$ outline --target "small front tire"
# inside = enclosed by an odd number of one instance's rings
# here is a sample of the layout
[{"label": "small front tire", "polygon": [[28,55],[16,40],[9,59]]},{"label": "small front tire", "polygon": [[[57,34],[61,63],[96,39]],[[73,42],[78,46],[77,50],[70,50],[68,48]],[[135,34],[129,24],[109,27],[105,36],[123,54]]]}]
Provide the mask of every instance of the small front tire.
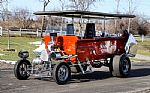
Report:
[{"label": "small front tire", "polygon": [[54,66],[53,73],[53,77],[56,83],[60,85],[66,84],[70,79],[71,77],[71,70],[68,64],[64,62],[61,62],[59,63]]}]

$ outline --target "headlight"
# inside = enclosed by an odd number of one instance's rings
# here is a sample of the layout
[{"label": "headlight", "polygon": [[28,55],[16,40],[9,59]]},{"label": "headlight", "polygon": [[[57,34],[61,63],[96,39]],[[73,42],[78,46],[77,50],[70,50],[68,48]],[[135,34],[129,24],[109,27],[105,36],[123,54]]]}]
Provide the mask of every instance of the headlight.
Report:
[{"label": "headlight", "polygon": [[37,57],[38,58],[33,59],[33,61],[32,61],[34,65],[42,64],[42,60],[41,59]]},{"label": "headlight", "polygon": [[24,50],[23,50],[19,52],[18,55],[20,58],[28,58],[29,56],[29,52]]}]

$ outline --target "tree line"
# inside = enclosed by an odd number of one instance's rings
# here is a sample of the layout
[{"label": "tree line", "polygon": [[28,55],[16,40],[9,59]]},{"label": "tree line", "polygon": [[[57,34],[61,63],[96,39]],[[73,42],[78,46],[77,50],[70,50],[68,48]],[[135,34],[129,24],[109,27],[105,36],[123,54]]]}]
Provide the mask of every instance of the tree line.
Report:
[{"label": "tree line", "polygon": [[[0,0],[0,21],[0,26],[7,29],[22,28],[29,29],[27,28],[40,29],[46,29],[47,23],[49,23],[48,19],[50,19],[50,17],[46,17],[38,16],[33,15],[29,10],[30,9],[18,8],[11,11],[8,10],[7,7],[8,0]],[[90,11],[92,5],[93,7],[95,3],[103,4],[102,3],[106,0],[59,0],[57,1],[61,3],[60,9],[63,10],[69,9],[72,10],[77,10]],[[150,21],[141,16],[136,15],[138,16],[137,17],[131,20],[130,25],[131,33],[135,34],[144,35],[150,35]],[[127,19],[123,19],[121,20],[114,20],[107,22],[108,26],[110,26],[108,30],[114,31],[116,30],[118,31],[124,28],[125,29],[129,28],[128,27],[129,20]],[[50,24],[54,26],[60,26],[65,23],[65,19],[63,19],[59,17],[58,18],[54,17],[56,18],[51,18],[51,20]],[[136,9],[133,5],[133,0],[127,0],[129,7],[128,5],[128,9],[127,14],[135,14],[134,11]],[[51,3],[52,0],[39,0],[42,4],[43,2],[43,11],[46,11],[46,7],[48,7],[48,4]],[[116,13],[120,13],[119,8],[121,0],[115,0],[116,2]],[[101,25],[97,25],[101,27],[102,29],[102,23]],[[117,27],[115,26],[116,24],[117,26]]]}]

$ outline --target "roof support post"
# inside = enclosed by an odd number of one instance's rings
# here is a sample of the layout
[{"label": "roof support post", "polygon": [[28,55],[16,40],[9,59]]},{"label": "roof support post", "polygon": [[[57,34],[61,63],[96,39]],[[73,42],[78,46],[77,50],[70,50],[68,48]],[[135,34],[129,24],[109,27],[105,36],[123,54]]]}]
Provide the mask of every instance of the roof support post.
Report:
[{"label": "roof support post", "polygon": [[103,25],[104,23],[103,27],[104,33],[106,29],[106,24],[105,15],[104,18]]},{"label": "roof support post", "polygon": [[128,29],[128,34],[130,31],[131,23],[131,19],[129,17]]},{"label": "roof support post", "polygon": [[83,25],[83,16],[81,14],[80,23],[80,37],[84,38],[83,37],[82,35],[83,33],[83,28],[82,23]]}]

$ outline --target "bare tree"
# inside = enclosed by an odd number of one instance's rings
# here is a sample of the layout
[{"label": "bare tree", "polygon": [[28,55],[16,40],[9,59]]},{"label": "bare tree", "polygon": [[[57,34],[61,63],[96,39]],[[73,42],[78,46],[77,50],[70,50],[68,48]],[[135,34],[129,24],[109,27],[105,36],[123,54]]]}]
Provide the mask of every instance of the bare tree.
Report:
[{"label": "bare tree", "polygon": [[14,10],[12,14],[12,17],[11,21],[10,21],[9,19],[10,23],[11,23],[12,20],[13,24],[12,22],[12,25],[15,25],[12,27],[17,26],[17,29],[19,27],[20,28],[30,28],[33,20],[31,18],[31,14],[28,9],[22,9],[24,8],[20,9],[22,8],[18,8]]},{"label": "bare tree", "polygon": [[38,1],[43,2],[43,11],[45,11],[47,6],[50,2],[50,0],[40,0]]},{"label": "bare tree", "polygon": [[120,0],[114,0],[118,3],[117,4],[116,12],[119,13],[119,12]]},{"label": "bare tree", "polygon": [[144,22],[143,20],[138,28],[138,34],[142,36],[142,35],[146,36],[147,35],[149,30],[148,29],[149,22],[148,24],[147,20],[144,20]]},{"label": "bare tree", "polygon": [[0,7],[1,7],[0,11],[4,10],[6,5],[8,4],[8,0],[0,0]]},{"label": "bare tree", "polygon": [[[129,14],[133,14],[136,8],[137,7],[133,7],[133,0],[127,0],[128,6],[127,13]],[[117,4],[116,12],[119,13],[119,8],[121,0],[114,0],[118,3]],[[127,30],[128,28],[128,33],[131,28],[130,24],[131,26],[131,21],[133,20],[129,19],[128,22],[129,23],[124,25],[128,25]],[[115,28],[117,31],[117,28],[118,30],[117,25],[123,24],[117,20],[115,20]],[[124,21],[125,21],[125,20],[124,19]],[[120,28],[119,27],[119,29],[120,29]]]},{"label": "bare tree", "polygon": [[[40,0],[38,1],[43,2],[43,11],[45,11],[47,6],[50,2],[50,0]],[[42,21],[41,33],[41,37],[43,37],[43,30],[45,26],[45,16],[43,16]]]},{"label": "bare tree", "polygon": [[6,21],[4,20],[7,19],[9,13],[8,8],[8,0],[0,0],[0,11],[1,13],[0,14],[2,21]]},{"label": "bare tree", "polygon": [[128,2],[128,12],[129,14],[133,14],[135,12],[136,8],[137,7],[133,4],[137,1],[134,2],[134,0],[127,0]]},{"label": "bare tree", "polygon": [[[134,10],[135,12],[135,6],[133,9],[133,0],[128,0],[128,12],[129,14],[133,14]],[[133,20],[129,19],[128,22],[128,33],[130,31],[131,27],[131,21]]]},{"label": "bare tree", "polygon": [[[125,8],[125,12],[126,11],[130,14],[132,14],[134,11],[135,13],[136,7],[132,5],[135,3],[133,1],[135,0],[127,0],[128,5],[128,9],[127,10]],[[116,8],[116,12],[120,13],[119,12],[119,8],[121,0],[115,0],[117,4]]]},{"label": "bare tree", "polygon": [[90,6],[92,5],[97,1],[102,1],[100,0],[69,0],[71,3],[70,7],[75,10],[83,10],[84,11],[89,10]]},{"label": "bare tree", "polygon": [[[117,4],[116,11],[118,15],[119,13],[120,0],[114,0],[118,3]],[[115,31],[117,31],[117,26],[118,20],[116,18],[115,23]]]},{"label": "bare tree", "polygon": [[67,5],[67,4],[66,0],[59,0],[61,4],[61,10],[63,11]]}]

